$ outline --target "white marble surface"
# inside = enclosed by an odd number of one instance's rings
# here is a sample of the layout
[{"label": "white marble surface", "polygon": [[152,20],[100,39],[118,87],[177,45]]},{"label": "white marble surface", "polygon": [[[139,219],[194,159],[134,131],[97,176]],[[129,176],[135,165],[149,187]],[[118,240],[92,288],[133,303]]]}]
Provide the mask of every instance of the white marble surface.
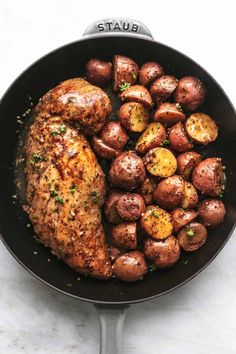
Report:
[{"label": "white marble surface", "polygon": [[[222,84],[232,101],[236,106],[236,91],[234,82],[236,57],[235,50],[235,1],[205,0],[192,1],[172,0],[159,2],[150,0],[145,3],[121,0],[117,2],[100,0],[91,5],[91,1],[83,2],[77,0],[63,1],[16,1],[0,0],[0,96],[20,72],[36,59],[54,48],[78,38],[89,23],[99,18],[117,16],[136,18],[147,24],[156,39],[173,46],[188,54],[201,64]],[[190,354],[236,354],[236,295],[236,233],[230,240],[222,252],[206,270],[185,286],[162,298],[131,307],[126,318],[124,334],[124,354],[131,354]],[[43,286],[18,265],[2,244],[0,244],[0,354],[42,354],[97,353],[99,345],[99,328],[95,311],[91,305],[66,298]]]}]

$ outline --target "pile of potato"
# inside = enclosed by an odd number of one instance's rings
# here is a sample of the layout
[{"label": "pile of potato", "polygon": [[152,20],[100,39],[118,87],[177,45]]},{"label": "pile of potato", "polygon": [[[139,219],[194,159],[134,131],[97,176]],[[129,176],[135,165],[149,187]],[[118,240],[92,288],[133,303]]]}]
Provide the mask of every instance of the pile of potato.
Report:
[{"label": "pile of potato", "polygon": [[[89,60],[86,67],[88,81],[103,88],[113,81],[113,89],[119,96],[121,105],[117,113],[117,121],[108,122],[97,136],[93,136],[91,144],[98,157],[111,161],[108,177],[110,186],[104,208],[105,215],[111,226],[111,242],[110,249],[114,275],[124,281],[135,281],[141,279],[148,271],[148,264],[152,270],[170,267],[179,260],[181,251],[192,252],[203,246],[207,239],[207,227],[215,227],[221,223],[225,215],[225,207],[221,199],[225,183],[224,169],[220,157],[210,157],[205,159],[197,152],[192,149],[199,144],[206,145],[216,140],[218,135],[218,127],[210,115],[197,111],[204,102],[206,94],[206,87],[198,78],[191,76],[184,77],[179,80],[173,76],[165,74],[162,66],[156,62],[148,62],[139,67],[133,59],[120,55],[115,55],[112,63],[96,59]],[[135,140],[135,149],[127,148],[131,138]]]}]

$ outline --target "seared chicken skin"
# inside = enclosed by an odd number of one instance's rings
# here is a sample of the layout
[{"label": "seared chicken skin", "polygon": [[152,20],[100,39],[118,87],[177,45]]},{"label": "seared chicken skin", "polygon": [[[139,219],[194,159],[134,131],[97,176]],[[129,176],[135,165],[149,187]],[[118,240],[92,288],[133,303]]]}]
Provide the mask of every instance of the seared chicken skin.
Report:
[{"label": "seared chicken skin", "polygon": [[[76,128],[71,125],[71,121],[77,121],[82,128],[91,129],[99,115],[95,117],[93,109],[101,109],[99,126],[103,125],[107,116],[110,112],[110,100],[102,90],[91,85],[81,79],[72,79],[61,84],[44,96],[36,109],[38,114],[30,129],[26,146],[27,162],[26,172],[27,180],[27,198],[28,206],[27,210],[35,231],[42,243],[51,248],[53,253],[62,259],[70,266],[79,272],[103,279],[111,278],[112,272],[104,232],[101,220],[101,207],[104,201],[105,191],[105,180],[103,172],[85,137]],[[59,101],[66,91],[73,92],[78,101],[70,102],[58,111],[55,95]],[[83,116],[82,109],[78,107],[82,102],[87,102],[86,111]],[[80,81],[82,80],[83,94],[80,90]],[[105,101],[105,106],[96,100]],[[92,108],[89,114],[89,101]],[[91,96],[85,90],[86,85]],[[63,87],[63,92],[58,88]],[[86,99],[80,96],[85,95]]]}]

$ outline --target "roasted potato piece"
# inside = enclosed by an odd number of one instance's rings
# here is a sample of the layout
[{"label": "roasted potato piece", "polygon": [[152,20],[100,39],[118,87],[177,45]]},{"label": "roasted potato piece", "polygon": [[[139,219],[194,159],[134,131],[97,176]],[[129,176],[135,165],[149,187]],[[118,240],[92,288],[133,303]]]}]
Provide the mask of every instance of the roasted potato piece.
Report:
[{"label": "roasted potato piece", "polygon": [[149,118],[149,112],[147,108],[142,104],[137,102],[127,102],[121,106],[118,112],[118,116],[121,124],[124,128],[131,132],[142,133],[140,132],[144,131],[147,126]]},{"label": "roasted potato piece", "polygon": [[156,122],[150,123],[143,133],[139,138],[136,144],[135,148],[138,153],[143,154],[147,153],[150,150],[154,148],[159,147],[166,138],[166,130],[165,128],[162,124]]},{"label": "roasted potato piece", "polygon": [[185,121],[186,117],[180,105],[175,103],[165,102],[158,107],[154,114],[154,121],[156,121],[168,126],[172,125],[180,121]]},{"label": "roasted potato piece", "polygon": [[128,84],[133,85],[136,81],[138,77],[139,69],[137,63],[132,59],[128,57],[121,55],[115,55],[113,59],[113,88],[116,92],[120,91],[125,84]]},{"label": "roasted potato piece", "polygon": [[140,188],[140,192],[143,197],[146,204],[148,205],[153,204],[154,199],[153,197],[153,193],[156,187],[157,183],[155,179],[151,176],[147,176],[143,182],[141,183]]},{"label": "roasted potato piece", "polygon": [[151,108],[153,104],[151,96],[149,92],[144,86],[138,85],[133,85],[135,86],[131,86],[124,90],[119,96],[122,102],[137,102],[143,104],[145,107],[150,108]]},{"label": "roasted potato piece", "polygon": [[167,268],[172,266],[173,265],[179,260],[181,251],[179,243],[177,239],[173,236],[170,236],[164,240],[158,241],[149,238],[145,240],[144,245],[143,251],[145,256],[149,261],[153,262],[157,269]]},{"label": "roasted potato piece", "polygon": [[193,148],[193,145],[188,138],[185,131],[183,124],[180,122],[178,122],[170,128],[169,133],[169,137],[170,145],[172,149],[178,152],[184,152]]},{"label": "roasted potato piece", "polygon": [[123,221],[122,219],[117,212],[116,208],[116,204],[118,200],[124,193],[124,192],[116,188],[114,188],[109,191],[104,207],[104,212],[106,216],[107,219],[110,223],[117,224],[121,223]]},{"label": "roasted potato piece", "polygon": [[174,76],[166,75],[164,75],[154,81],[151,86],[150,89],[151,96],[153,97],[154,102],[158,105],[168,99],[177,87],[178,81]]},{"label": "roasted potato piece", "polygon": [[133,151],[128,151],[126,152],[122,152],[112,163],[110,168],[109,173],[110,180],[112,185],[117,186],[123,188],[127,190],[131,190],[135,188],[139,184],[144,181],[145,177],[146,177],[146,173],[142,159]]},{"label": "roasted potato piece", "polygon": [[149,173],[155,176],[158,176],[163,178],[168,177],[174,174],[176,170],[177,166],[177,162],[175,157],[171,151],[167,149],[159,147],[151,150],[145,155],[143,160],[145,166]]},{"label": "roasted potato piece", "polygon": [[159,183],[154,191],[153,195],[155,200],[160,207],[167,209],[172,209],[178,206],[181,202],[183,198],[184,194],[184,181],[181,176],[175,175],[172,176],[167,178],[163,180]]},{"label": "roasted potato piece", "polygon": [[119,199],[116,204],[116,208],[118,213],[124,220],[129,221],[134,221],[139,219],[144,212],[145,210],[145,203],[143,198],[141,195],[134,193],[127,193],[122,196]]},{"label": "roasted potato piece", "polygon": [[207,158],[199,163],[194,169],[192,175],[192,183],[202,194],[214,197],[219,197],[224,187],[225,180],[225,176],[222,164],[220,158]]},{"label": "roasted potato piece", "polygon": [[183,177],[184,179],[189,180],[191,177],[192,172],[196,165],[202,161],[202,156],[198,153],[194,151],[189,151],[181,154],[177,157],[177,173]]},{"label": "roasted potato piece", "polygon": [[164,239],[171,235],[173,230],[173,226],[171,217],[169,213],[155,205],[152,205],[147,207],[141,219],[141,226],[144,231],[151,237],[154,239]]},{"label": "roasted potato piece", "polygon": [[182,208],[176,208],[170,213],[172,217],[173,223],[173,229],[174,233],[177,232],[183,227],[195,220],[199,213],[194,210],[186,210]]},{"label": "roasted potato piece", "polygon": [[113,245],[110,245],[109,249],[110,251],[110,255],[111,261],[113,264],[115,260],[120,256],[125,253],[125,250],[123,250]]},{"label": "roasted potato piece", "polygon": [[145,259],[143,255],[140,251],[132,251],[127,253],[126,253],[121,256],[117,258],[112,267],[113,271],[113,272],[117,277],[118,278],[124,281],[131,282],[133,282],[143,278],[146,273],[147,273],[148,269]]},{"label": "roasted potato piece", "polygon": [[183,228],[182,228],[178,234],[178,240],[181,247],[186,251],[191,252],[196,250],[205,244],[205,243],[207,239],[207,230],[205,226],[204,225],[197,222],[192,222]]},{"label": "roasted potato piece", "polygon": [[198,143],[206,145],[207,144],[216,140],[218,136],[218,128],[215,122],[209,115],[202,113],[193,113],[187,120],[185,126],[186,131],[189,137],[194,141]]},{"label": "roasted potato piece", "polygon": [[156,79],[164,75],[164,71],[161,65],[154,61],[150,61],[152,62],[147,62],[142,65],[140,69],[139,80],[142,86],[147,86]]},{"label": "roasted potato piece", "polygon": [[225,207],[222,201],[218,199],[204,199],[199,205],[198,209],[200,222],[204,224],[207,227],[215,227],[221,223],[222,223],[225,215],[226,211]]},{"label": "roasted potato piece", "polygon": [[127,133],[126,132],[121,126],[119,122],[111,121],[106,124],[103,128],[100,133],[100,136],[104,143],[109,146],[117,150],[122,150],[126,144],[128,139]]},{"label": "roasted potato piece", "polygon": [[109,62],[104,61],[99,59],[91,59],[87,62],[86,67],[86,75],[89,82],[97,86],[103,87],[107,85],[111,79],[112,71],[112,64]]},{"label": "roasted potato piece", "polygon": [[177,87],[175,91],[174,100],[175,102],[180,104],[183,108],[183,109],[191,112],[195,110],[199,107],[201,106],[205,99],[206,92],[206,88],[204,84],[197,78],[192,76],[188,76],[181,78],[178,83]]},{"label": "roasted potato piece", "polygon": [[181,201],[180,206],[185,209],[189,209],[193,208],[197,205],[199,200],[197,192],[195,188],[191,182],[185,181],[184,184],[184,189],[183,196]]},{"label": "roasted potato piece", "polygon": [[132,250],[137,248],[137,227],[136,223],[122,223],[117,225],[112,228],[111,237],[112,243],[118,247]]},{"label": "roasted potato piece", "polygon": [[113,148],[104,143],[103,140],[96,136],[93,136],[91,142],[91,144],[92,148],[97,155],[101,158],[105,159],[110,160],[116,157],[117,157],[120,152],[120,151]]}]

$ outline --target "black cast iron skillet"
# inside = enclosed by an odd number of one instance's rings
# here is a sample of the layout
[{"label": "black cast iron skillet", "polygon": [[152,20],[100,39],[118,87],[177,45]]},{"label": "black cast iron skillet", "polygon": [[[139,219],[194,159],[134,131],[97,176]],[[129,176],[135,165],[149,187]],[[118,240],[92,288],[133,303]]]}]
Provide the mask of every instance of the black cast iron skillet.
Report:
[{"label": "black cast iron skillet", "polygon": [[[195,276],[211,262],[225,244],[233,230],[236,218],[236,200],[234,190],[236,182],[236,161],[234,156],[236,149],[236,116],[232,104],[220,86],[205,70],[192,60],[179,52],[167,46],[154,41],[150,33],[144,25],[135,21],[118,19],[97,21],[88,28],[83,39],[55,50],[42,58],[31,66],[18,77],[5,94],[0,103],[0,171],[1,180],[0,187],[0,232],[4,243],[15,258],[32,274],[44,283],[66,295],[95,304],[100,316],[101,332],[101,354],[121,353],[121,332],[125,311],[128,304],[144,301],[164,294],[183,284]],[[198,77],[207,85],[208,91],[206,103],[201,109],[214,117],[220,127],[220,134],[218,140],[205,149],[207,156],[222,156],[227,173],[227,183],[224,201],[228,210],[224,222],[215,230],[210,230],[207,244],[194,253],[188,254],[183,254],[181,260],[173,267],[167,270],[149,274],[141,281],[131,284],[127,284],[115,279],[105,282],[94,279],[82,277],[78,280],[78,275],[63,263],[52,256],[49,250],[35,241],[33,229],[26,227],[28,220],[22,208],[21,194],[24,188],[23,184],[19,186],[19,181],[23,183],[23,168],[18,160],[18,188],[15,182],[15,161],[19,156],[20,147],[18,134],[24,135],[24,124],[19,126],[16,117],[22,115],[25,122],[30,122],[26,115],[22,114],[29,108],[31,101],[35,104],[44,93],[62,81],[83,74],[87,60],[94,56],[107,60],[111,60],[112,56],[118,53],[133,57],[139,64],[151,60],[156,60],[162,64],[168,74],[174,74],[177,78],[187,75],[193,75]],[[18,193],[18,199],[12,196]]]}]

